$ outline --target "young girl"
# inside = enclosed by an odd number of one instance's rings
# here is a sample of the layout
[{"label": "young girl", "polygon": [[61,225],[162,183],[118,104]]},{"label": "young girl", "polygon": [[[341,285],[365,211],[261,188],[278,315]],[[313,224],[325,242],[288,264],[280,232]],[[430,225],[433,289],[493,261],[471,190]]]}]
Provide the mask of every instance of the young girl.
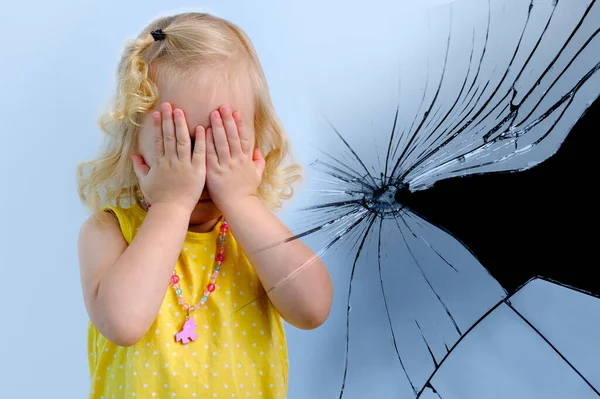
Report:
[{"label": "young girl", "polygon": [[82,199],[94,212],[81,229],[78,245],[84,301],[90,318],[88,346],[91,381],[90,398],[285,398],[287,391],[287,354],[282,318],[300,329],[313,329],[324,323],[332,302],[332,285],[324,264],[299,240],[284,241],[293,235],[271,212],[293,193],[290,186],[298,177],[298,166],[281,166],[287,155],[286,137],[272,105],[261,66],[251,42],[240,28],[225,20],[205,14],[189,13],[155,20],[126,48],[119,65],[117,98],[104,126],[110,141],[105,153],[97,160],[80,165],[79,193]]}]

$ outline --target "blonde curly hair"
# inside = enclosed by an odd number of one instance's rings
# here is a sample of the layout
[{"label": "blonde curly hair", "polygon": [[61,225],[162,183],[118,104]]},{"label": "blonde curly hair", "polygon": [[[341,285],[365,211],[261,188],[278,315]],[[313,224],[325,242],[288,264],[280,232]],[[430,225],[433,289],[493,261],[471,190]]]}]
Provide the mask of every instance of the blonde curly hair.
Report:
[{"label": "blonde curly hair", "polygon": [[[100,118],[100,126],[108,136],[108,144],[97,159],[81,163],[78,167],[78,190],[81,200],[98,216],[102,213],[102,209],[109,204],[118,205],[140,201],[141,193],[138,180],[134,172],[131,157],[136,152],[138,136],[144,115],[153,109],[158,101],[157,75],[184,77],[200,67],[217,67],[241,55],[248,67],[247,71],[254,94],[255,107],[254,124],[256,135],[256,145],[265,155],[266,166],[257,195],[273,211],[280,209],[282,200],[291,198],[294,191],[291,185],[301,178],[301,167],[290,161],[287,166],[283,163],[289,155],[287,136],[273,106],[264,74],[259,59],[249,38],[239,27],[228,21],[206,13],[183,13],[177,15],[160,18],[149,24],[136,39],[127,43],[118,65],[117,78],[117,92],[109,111]],[[155,41],[150,32],[161,28],[165,35],[165,40]]]}]

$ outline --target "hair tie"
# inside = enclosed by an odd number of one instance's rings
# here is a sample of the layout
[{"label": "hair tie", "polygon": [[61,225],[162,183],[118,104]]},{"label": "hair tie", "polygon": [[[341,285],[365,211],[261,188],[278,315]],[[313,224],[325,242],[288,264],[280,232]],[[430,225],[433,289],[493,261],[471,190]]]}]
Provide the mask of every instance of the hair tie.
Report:
[{"label": "hair tie", "polygon": [[155,41],[161,41],[165,39],[166,37],[166,36],[162,29],[156,29],[152,31],[151,34]]}]

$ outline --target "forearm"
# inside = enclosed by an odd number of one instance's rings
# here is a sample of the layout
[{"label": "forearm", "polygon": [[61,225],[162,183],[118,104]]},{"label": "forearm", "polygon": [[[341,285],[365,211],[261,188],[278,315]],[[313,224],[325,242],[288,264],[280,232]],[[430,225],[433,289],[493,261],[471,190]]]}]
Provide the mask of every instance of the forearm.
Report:
[{"label": "forearm", "polygon": [[225,215],[233,234],[246,254],[266,290],[270,289],[302,266],[303,270],[279,287],[268,293],[270,300],[284,319],[296,327],[310,329],[322,324],[327,317],[331,306],[333,290],[328,271],[319,257],[299,239],[280,243],[293,235],[288,228],[255,197],[251,197],[241,202],[226,208]]},{"label": "forearm", "polygon": [[154,204],[150,209],[141,227],[132,242],[111,268],[106,271],[100,282],[96,299],[96,306],[105,327],[112,336],[116,336],[126,344],[133,344],[143,337],[153,322],[164,298],[172,273],[181,250],[189,222],[190,212],[182,207],[163,204]]}]

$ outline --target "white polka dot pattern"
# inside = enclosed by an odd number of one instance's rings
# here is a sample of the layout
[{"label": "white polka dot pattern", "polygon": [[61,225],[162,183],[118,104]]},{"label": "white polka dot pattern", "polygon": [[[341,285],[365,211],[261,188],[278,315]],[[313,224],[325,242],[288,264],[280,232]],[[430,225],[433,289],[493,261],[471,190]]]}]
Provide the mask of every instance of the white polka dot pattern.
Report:
[{"label": "white polka dot pattern", "polygon": [[[111,398],[238,398],[285,398],[287,394],[287,349],[282,321],[266,296],[239,311],[238,307],[265,292],[248,260],[229,233],[225,260],[216,290],[203,308],[192,313],[197,326],[198,339],[185,345],[175,342],[174,335],[185,322],[185,314],[178,305],[176,294],[169,289],[154,323],[144,338],[131,347],[119,347],[106,340],[90,322],[88,348],[91,377],[90,399]],[[217,227],[210,233],[188,233],[176,266],[177,273],[185,283],[181,285],[185,289],[183,294],[188,303],[197,303],[203,294],[212,266],[218,232]],[[142,223],[145,212],[139,205],[128,209],[109,208],[119,219],[124,237],[130,242]]]}]

